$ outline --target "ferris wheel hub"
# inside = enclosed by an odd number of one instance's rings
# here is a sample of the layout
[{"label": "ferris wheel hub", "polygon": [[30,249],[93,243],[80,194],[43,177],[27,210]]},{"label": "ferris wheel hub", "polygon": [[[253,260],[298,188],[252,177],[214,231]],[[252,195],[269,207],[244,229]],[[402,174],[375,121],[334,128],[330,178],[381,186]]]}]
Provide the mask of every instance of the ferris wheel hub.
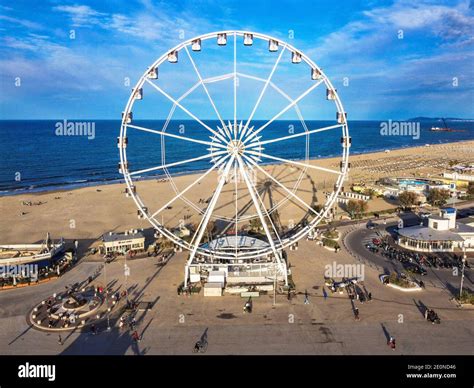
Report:
[{"label": "ferris wheel hub", "polygon": [[244,154],[245,146],[241,140],[231,140],[228,144],[228,150],[229,154],[236,156]]}]

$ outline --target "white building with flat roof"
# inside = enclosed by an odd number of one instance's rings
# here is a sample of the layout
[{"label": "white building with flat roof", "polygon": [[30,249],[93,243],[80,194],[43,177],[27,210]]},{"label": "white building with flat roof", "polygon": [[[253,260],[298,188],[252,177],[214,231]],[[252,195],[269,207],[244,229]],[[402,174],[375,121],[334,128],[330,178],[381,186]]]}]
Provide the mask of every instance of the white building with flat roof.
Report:
[{"label": "white building with flat roof", "polygon": [[130,251],[141,251],[145,249],[145,238],[142,232],[137,230],[133,230],[131,231],[127,231],[123,233],[116,233],[110,232],[102,236],[103,243],[101,247],[101,251],[105,254],[109,254],[114,253],[124,254]]},{"label": "white building with flat roof", "polygon": [[440,215],[430,215],[427,219],[426,225],[422,225],[403,228],[398,229],[398,244],[403,247],[412,250],[426,252],[451,252],[458,249],[469,251],[474,251],[474,220],[461,220],[456,221],[456,209],[452,208],[440,209]]}]

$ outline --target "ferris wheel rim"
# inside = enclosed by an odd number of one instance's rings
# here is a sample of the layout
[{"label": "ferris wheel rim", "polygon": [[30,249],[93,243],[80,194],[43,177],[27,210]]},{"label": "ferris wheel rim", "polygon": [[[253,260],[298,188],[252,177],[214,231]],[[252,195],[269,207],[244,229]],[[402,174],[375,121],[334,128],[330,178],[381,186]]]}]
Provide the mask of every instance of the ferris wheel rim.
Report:
[{"label": "ferris wheel rim", "polygon": [[[165,61],[169,53],[183,49],[187,50],[187,46],[197,39],[206,40],[217,37],[220,34],[233,35],[235,40],[237,36],[242,36],[245,34],[251,34],[256,38],[262,39],[268,41],[273,40],[279,43],[283,43],[283,47],[301,54],[301,58],[312,68],[320,71],[322,78],[322,82],[335,91],[330,80],[320,68],[308,57],[302,51],[297,49],[280,39],[271,36],[250,31],[230,30],[217,31],[197,36],[182,42],[166,52],[151,65],[142,75],[133,89],[124,111],[125,113],[131,112],[131,109],[135,101],[133,96],[137,89],[143,86],[150,68],[158,67]],[[299,230],[291,236],[280,241],[280,246],[276,249],[280,251],[295,243],[305,236],[312,229],[319,224],[321,220],[325,218],[341,189],[344,179],[347,174],[349,147],[343,147],[342,157],[343,165],[343,171],[338,177],[335,184],[336,190],[332,191],[318,217],[314,218],[310,223]],[[145,218],[161,233],[165,235],[176,244],[188,250],[194,249],[190,244],[176,236],[156,220],[150,218],[144,213]],[[133,199],[140,210],[146,207],[138,194],[133,193],[132,187],[133,182],[128,173],[124,173],[124,179]],[[198,245],[196,250],[199,255],[225,258],[229,257],[221,252],[210,252]],[[120,139],[126,137],[127,130],[126,113],[122,119],[120,134]],[[249,257],[259,257],[272,252],[272,249],[268,247],[260,251],[256,251],[250,254]],[[344,108],[336,91],[334,102],[339,113],[344,113]],[[120,156],[121,164],[128,161],[125,148],[120,148]],[[345,137],[349,137],[347,119],[344,124],[340,126]],[[245,258],[246,254],[239,254],[239,258]]]}]

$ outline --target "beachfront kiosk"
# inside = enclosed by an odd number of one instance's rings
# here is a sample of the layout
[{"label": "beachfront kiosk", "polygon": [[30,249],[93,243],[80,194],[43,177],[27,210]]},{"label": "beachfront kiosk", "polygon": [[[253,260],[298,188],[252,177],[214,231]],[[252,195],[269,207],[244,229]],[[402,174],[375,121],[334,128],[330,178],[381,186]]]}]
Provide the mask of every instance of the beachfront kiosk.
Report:
[{"label": "beachfront kiosk", "polygon": [[439,215],[431,215],[426,218],[422,225],[403,228],[398,229],[398,244],[403,247],[411,250],[425,252],[451,252],[457,249],[466,249],[466,251],[474,251],[474,220],[456,221],[456,209],[449,207],[440,210]]},{"label": "beachfront kiosk", "polygon": [[130,251],[143,251],[145,248],[145,238],[142,232],[137,230],[133,230],[122,233],[116,233],[110,232],[102,236],[103,243],[100,248],[102,253],[107,254],[124,254]]}]

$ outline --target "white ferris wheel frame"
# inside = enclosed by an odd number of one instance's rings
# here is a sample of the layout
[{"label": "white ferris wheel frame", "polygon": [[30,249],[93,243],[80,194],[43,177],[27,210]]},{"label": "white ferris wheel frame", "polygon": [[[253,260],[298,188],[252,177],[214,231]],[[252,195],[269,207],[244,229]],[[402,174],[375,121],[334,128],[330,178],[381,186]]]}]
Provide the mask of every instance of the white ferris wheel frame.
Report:
[{"label": "white ferris wheel frame", "polygon": [[[227,30],[209,33],[186,40],[169,50],[156,60],[143,74],[133,89],[123,113],[119,139],[120,167],[129,193],[141,213],[161,235],[165,236],[178,246],[192,252],[188,264],[195,255],[221,259],[239,258],[245,260],[271,255],[280,256],[280,252],[303,238],[327,216],[341,190],[349,168],[349,150],[351,143],[345,111],[336,90],[321,68],[301,51],[280,39],[264,34],[248,31]],[[310,130],[304,125],[305,132],[257,142],[257,146],[306,135],[307,143],[310,134],[338,128],[342,128],[342,158],[339,171],[328,169],[299,161],[281,158],[263,153],[257,147],[243,154],[235,156],[227,154],[226,148],[216,142],[209,142],[164,132],[177,106],[213,134],[215,139],[221,140],[225,138],[227,128],[206,88],[206,84],[234,78],[234,113],[233,124],[228,125],[235,130],[238,126],[237,115],[236,80],[239,76],[266,83],[241,134],[245,131],[253,135],[246,138],[244,143],[252,139],[256,139],[258,134],[271,123],[291,108],[295,108],[300,120],[304,121],[298,107],[297,103],[307,96],[310,92],[323,83],[333,94],[337,117],[342,117],[342,122],[331,126]],[[269,241],[269,247],[258,249],[227,251],[204,248],[199,245],[211,216],[234,159],[236,160]],[[208,145],[212,149],[209,154],[187,160],[133,172],[129,172],[126,150],[128,127],[147,132],[159,134],[163,143],[165,136]],[[290,197],[306,207],[311,212],[317,216],[293,234],[282,239],[275,231],[278,241],[274,241],[260,207],[263,203],[256,189],[250,181],[243,165],[252,166],[265,175],[288,194],[286,200]],[[180,192],[170,201],[152,214],[136,192],[131,176],[154,170],[163,169],[204,159],[213,159],[219,157],[213,166],[190,185]],[[169,230],[157,220],[156,216],[170,204],[180,198],[186,201],[183,195],[206,176],[217,169],[224,172],[205,211],[193,204],[200,214],[204,214],[191,242],[183,240]],[[338,174],[334,187],[321,210],[317,212],[308,204],[280,182],[259,165],[259,156],[281,163],[286,163],[306,169],[310,168]],[[203,79],[200,74],[187,48],[198,40],[201,45],[204,41],[222,36],[234,38],[234,71],[220,76]],[[170,54],[177,53],[184,49],[187,54],[200,81],[176,100],[149,79],[150,70],[156,69],[169,58]],[[268,78],[265,79],[237,72],[237,37],[249,36],[270,42],[276,42],[280,51],[279,56]],[[127,122],[137,95],[146,82],[173,103],[172,108],[162,131],[137,126]],[[285,50],[298,55],[318,76],[314,84],[296,99],[292,99],[274,84],[271,79]],[[208,126],[183,106],[180,101],[202,84],[223,128],[216,130]],[[287,106],[265,124],[254,131],[247,128],[268,86],[273,88],[290,102]],[[235,232],[237,236],[237,222],[243,218],[236,218]],[[271,223],[268,210],[263,206]]]}]

